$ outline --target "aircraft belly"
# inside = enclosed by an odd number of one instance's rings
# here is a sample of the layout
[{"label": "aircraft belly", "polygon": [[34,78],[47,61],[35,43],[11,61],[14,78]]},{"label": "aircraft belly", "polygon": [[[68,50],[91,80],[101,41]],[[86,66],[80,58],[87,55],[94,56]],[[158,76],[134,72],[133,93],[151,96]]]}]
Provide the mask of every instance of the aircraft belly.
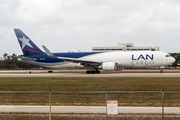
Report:
[{"label": "aircraft belly", "polygon": [[59,69],[64,68],[82,68],[83,66],[76,63],[66,63],[68,64],[64,64],[60,65],[61,64],[57,65],[49,66],[44,66],[47,67]]},{"label": "aircraft belly", "polygon": [[21,60],[21,62],[25,62],[30,64],[37,65],[44,67],[55,68],[55,69],[64,68],[80,68],[78,67],[82,68],[83,66],[79,64],[70,62],[63,62],[49,63],[39,62],[28,60]]}]

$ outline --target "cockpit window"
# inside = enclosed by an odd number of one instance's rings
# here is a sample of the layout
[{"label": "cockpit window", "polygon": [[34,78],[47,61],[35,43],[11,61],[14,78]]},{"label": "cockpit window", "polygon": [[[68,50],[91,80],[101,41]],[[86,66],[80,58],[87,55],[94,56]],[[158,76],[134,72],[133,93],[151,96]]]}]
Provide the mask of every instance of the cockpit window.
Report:
[{"label": "cockpit window", "polygon": [[166,57],[172,57],[170,55],[166,55]]}]

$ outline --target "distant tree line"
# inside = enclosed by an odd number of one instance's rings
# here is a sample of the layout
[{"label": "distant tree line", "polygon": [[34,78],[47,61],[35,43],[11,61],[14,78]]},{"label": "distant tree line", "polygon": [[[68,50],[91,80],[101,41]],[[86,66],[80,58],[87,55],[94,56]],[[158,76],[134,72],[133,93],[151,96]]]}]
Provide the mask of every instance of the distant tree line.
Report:
[{"label": "distant tree line", "polygon": [[[4,53],[3,58],[4,59],[0,60],[0,69],[8,70],[11,69],[17,69],[15,70],[20,69],[37,69],[42,68],[42,67],[35,65],[30,64],[18,61],[16,57],[15,59],[14,56],[18,56],[15,54],[9,55],[6,53]],[[21,56],[23,55],[18,55]]]}]

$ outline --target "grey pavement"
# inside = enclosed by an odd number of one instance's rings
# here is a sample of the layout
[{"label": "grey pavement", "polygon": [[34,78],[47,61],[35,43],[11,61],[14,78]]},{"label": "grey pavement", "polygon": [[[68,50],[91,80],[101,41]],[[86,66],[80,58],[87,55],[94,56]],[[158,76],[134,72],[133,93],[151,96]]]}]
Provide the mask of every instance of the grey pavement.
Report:
[{"label": "grey pavement", "polygon": [[13,77],[11,78],[17,77],[15,78],[31,77],[180,77],[180,73],[161,73],[163,74],[159,73],[112,73],[104,74],[106,73],[100,74],[93,74],[77,73],[31,73],[33,74],[25,73],[0,73],[0,78]]},{"label": "grey pavement", "polygon": [[[52,106],[51,108],[51,112],[54,113],[106,113],[106,107],[104,106]],[[49,106],[29,106],[9,105],[0,105],[0,112],[3,113],[9,112],[22,113],[49,113]],[[138,113],[147,114],[161,114],[162,112],[162,107],[118,107],[118,113],[133,113],[140,114]],[[180,107],[165,107],[164,109],[164,113],[167,114],[180,114]]]}]

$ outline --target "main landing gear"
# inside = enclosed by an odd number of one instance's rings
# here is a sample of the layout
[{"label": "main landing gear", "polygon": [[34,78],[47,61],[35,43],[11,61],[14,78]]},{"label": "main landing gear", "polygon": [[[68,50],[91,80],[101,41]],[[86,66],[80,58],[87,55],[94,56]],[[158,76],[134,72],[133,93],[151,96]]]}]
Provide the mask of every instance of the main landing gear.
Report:
[{"label": "main landing gear", "polygon": [[94,69],[96,70],[87,70],[86,73],[89,74],[95,74],[95,73],[99,74],[100,73],[99,69]]},{"label": "main landing gear", "polygon": [[163,73],[164,67],[162,67],[160,71],[160,73]]},{"label": "main landing gear", "polygon": [[162,70],[161,68],[160,73],[163,73],[163,69]]}]

